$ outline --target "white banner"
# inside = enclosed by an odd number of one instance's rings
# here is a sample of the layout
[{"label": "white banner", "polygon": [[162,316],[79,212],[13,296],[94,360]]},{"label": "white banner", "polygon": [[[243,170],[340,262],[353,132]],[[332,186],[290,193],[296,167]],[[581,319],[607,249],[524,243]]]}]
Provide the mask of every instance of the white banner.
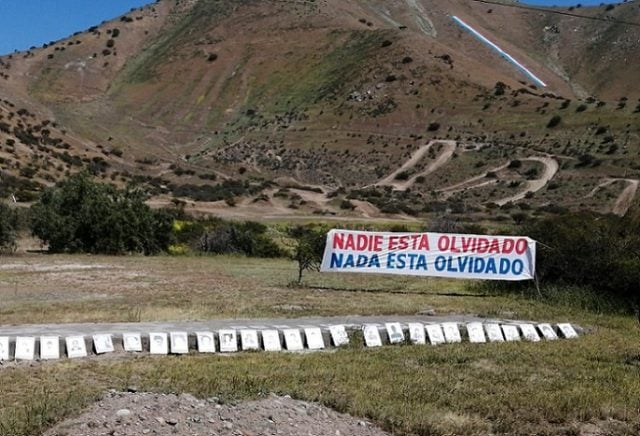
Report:
[{"label": "white banner", "polygon": [[533,278],[535,271],[535,241],[527,237],[509,236],[491,236],[438,233],[402,233],[355,231],[333,229],[328,233],[326,246],[320,271],[376,273],[490,280],[527,280]]}]

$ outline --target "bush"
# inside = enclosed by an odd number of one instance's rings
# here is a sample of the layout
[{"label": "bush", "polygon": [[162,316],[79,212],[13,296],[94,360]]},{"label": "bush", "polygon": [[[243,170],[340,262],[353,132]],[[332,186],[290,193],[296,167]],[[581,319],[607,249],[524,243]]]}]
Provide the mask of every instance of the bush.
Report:
[{"label": "bush", "polygon": [[560,116],[558,115],[554,115],[549,121],[546,127],[549,128],[553,128],[560,124],[561,120],[562,120]]},{"label": "bush", "polygon": [[241,254],[252,257],[271,258],[285,256],[283,251],[266,233],[268,228],[264,225],[256,222],[249,221],[240,223],[233,222],[216,221],[212,228],[208,229],[200,238],[200,250],[207,253],[220,254]]},{"label": "bush", "polygon": [[115,254],[134,252],[153,254],[166,250],[172,240],[171,226],[172,218],[168,213],[150,209],[145,203],[145,194],[137,189],[119,190],[113,186],[94,182],[85,172],[74,176],[43,192],[38,202],[31,207],[31,231],[49,246],[49,252],[77,252]]},{"label": "bush", "polygon": [[297,282],[301,283],[304,271],[318,271],[321,265],[326,243],[326,229],[322,227],[315,227],[309,225],[305,226],[297,226],[290,229],[289,234],[295,241],[295,247],[291,258],[298,263],[298,275]]},{"label": "bush", "polygon": [[16,245],[16,236],[18,224],[17,221],[17,214],[5,204],[0,202],[0,252],[10,252],[15,251]]}]

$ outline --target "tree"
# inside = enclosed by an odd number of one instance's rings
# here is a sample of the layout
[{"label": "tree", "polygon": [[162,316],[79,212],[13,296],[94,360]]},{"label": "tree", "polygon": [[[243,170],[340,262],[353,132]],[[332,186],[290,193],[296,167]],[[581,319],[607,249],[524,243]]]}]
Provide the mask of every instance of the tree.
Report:
[{"label": "tree", "polygon": [[295,247],[291,258],[298,263],[298,275],[297,282],[301,283],[304,271],[319,271],[326,243],[326,229],[322,227],[313,227],[308,225],[306,226],[297,226],[289,230],[291,235],[295,241]]},{"label": "tree", "polygon": [[168,213],[151,209],[145,203],[145,193],[135,188],[120,190],[110,185],[94,182],[87,173],[82,173],[73,176],[60,183],[56,187],[45,190],[38,201],[31,208],[31,229],[33,234],[47,243],[51,252],[79,252],[113,254],[120,254],[128,252],[138,252],[146,254],[153,254],[165,250],[172,241],[172,218]]},{"label": "tree", "polygon": [[10,252],[15,251],[16,245],[15,241],[16,237],[17,221],[17,214],[5,204],[0,202],[0,252]]}]

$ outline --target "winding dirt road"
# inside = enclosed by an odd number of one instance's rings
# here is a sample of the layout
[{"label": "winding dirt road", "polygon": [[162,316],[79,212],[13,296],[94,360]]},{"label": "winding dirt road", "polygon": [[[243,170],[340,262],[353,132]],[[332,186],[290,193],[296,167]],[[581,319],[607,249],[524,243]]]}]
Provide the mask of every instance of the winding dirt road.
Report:
[{"label": "winding dirt road", "polygon": [[542,189],[555,175],[559,169],[559,165],[557,161],[550,157],[530,157],[521,159],[523,161],[536,161],[541,163],[546,167],[541,178],[527,182],[527,188],[515,195],[494,201],[497,205],[501,206],[507,203],[518,201],[524,198],[528,192],[536,192]]}]

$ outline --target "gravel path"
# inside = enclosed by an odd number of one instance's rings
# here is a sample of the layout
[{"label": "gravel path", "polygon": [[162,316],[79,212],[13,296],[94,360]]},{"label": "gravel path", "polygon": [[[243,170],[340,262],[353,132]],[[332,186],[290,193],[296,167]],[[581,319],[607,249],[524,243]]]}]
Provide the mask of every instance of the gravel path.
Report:
[{"label": "gravel path", "polygon": [[44,434],[48,436],[115,435],[235,435],[281,435],[285,436],[312,435],[334,435],[375,436],[388,434],[369,422],[340,413],[318,404],[294,400],[290,398],[271,395],[261,400],[245,402],[235,405],[218,404],[218,399],[214,397],[206,400],[200,400],[188,394],[127,393],[111,391],[102,399],[79,416],[60,423]]}]

